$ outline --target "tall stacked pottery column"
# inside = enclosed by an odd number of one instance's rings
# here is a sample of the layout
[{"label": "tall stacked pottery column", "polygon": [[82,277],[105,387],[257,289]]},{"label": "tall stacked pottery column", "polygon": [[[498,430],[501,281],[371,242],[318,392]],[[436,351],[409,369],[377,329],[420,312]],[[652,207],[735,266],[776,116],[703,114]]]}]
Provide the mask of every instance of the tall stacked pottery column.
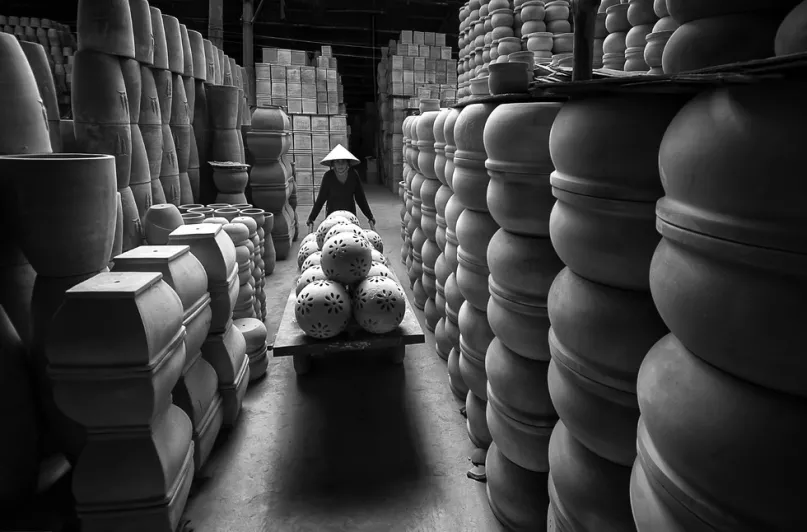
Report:
[{"label": "tall stacked pottery column", "polygon": [[[654,226],[655,202],[663,193],[658,175],[658,149],[667,126],[687,98],[676,95],[638,94],[571,101],[562,108],[551,131],[550,150],[556,170],[550,178],[556,200],[550,220],[550,234],[555,251],[567,267],[555,278],[548,301],[551,326],[549,342],[552,359],[548,374],[549,392],[560,419],[550,441],[550,515],[562,528],[593,527],[608,521],[614,530],[633,530],[627,487],[636,452],[635,435],[639,413],[636,392],[636,376],[647,350],[667,331],[653,307],[649,289],[650,262],[658,241]],[[645,112],[651,104],[654,110],[652,114]]]},{"label": "tall stacked pottery column", "polygon": [[412,188],[412,180],[414,176],[414,169],[411,164],[411,127],[416,118],[415,116],[408,116],[402,125],[404,143],[403,148],[403,153],[405,168],[405,206],[406,212],[404,216],[404,221],[405,225],[404,232],[404,244],[402,248],[402,260],[405,264],[408,278],[412,263],[412,236],[413,228],[412,213],[414,202]]},{"label": "tall stacked pottery column", "polygon": [[440,185],[435,197],[436,223],[435,239],[439,252],[434,266],[436,290],[435,307],[439,319],[434,331],[435,337],[435,350],[439,357],[447,361],[452,347],[451,342],[445,331],[445,283],[450,273],[444,256],[446,241],[446,231],[445,208],[448,201],[453,193],[446,183],[445,171],[447,161],[445,149],[445,121],[451,113],[451,109],[442,109],[434,123],[433,128],[435,158],[434,165],[434,171]]},{"label": "tall stacked pottery column", "polygon": [[[180,158],[183,157],[186,168],[189,155],[189,149],[187,144],[188,120],[187,100],[182,79],[184,71],[184,58],[179,21],[175,17],[163,14],[162,19],[168,59],[168,70],[154,71],[160,98],[163,126],[163,155],[160,178],[166,195],[166,202],[179,206],[184,203],[192,203],[192,200],[183,202],[183,186],[180,175]],[[186,183],[184,189],[189,189],[189,183]]]},{"label": "tall stacked pottery column", "polygon": [[285,112],[280,107],[258,108],[252,116],[252,128],[248,135],[248,143],[254,163],[250,178],[250,184],[253,205],[273,215],[267,219],[272,219],[271,240],[276,258],[280,260],[286,259],[290,252],[292,236],[292,221],[288,217],[288,198],[287,189],[288,167],[284,158],[291,145],[291,122]]},{"label": "tall stacked pottery column", "polygon": [[411,255],[412,259],[408,274],[413,292],[414,306],[423,311],[427,299],[427,295],[422,284],[423,267],[422,260],[422,251],[426,238],[421,226],[422,220],[422,199],[420,194],[423,183],[425,179],[419,168],[419,149],[417,131],[417,124],[421,116],[414,117],[410,125],[410,163],[413,169],[413,175],[411,183],[412,196],[413,200],[411,215],[410,226],[412,245]]},{"label": "tall stacked pottery column", "polygon": [[418,166],[424,179],[420,188],[421,208],[421,221],[420,226],[425,238],[421,250],[422,267],[423,271],[421,278],[422,287],[427,297],[424,306],[425,321],[427,329],[433,332],[440,318],[435,301],[437,296],[435,267],[440,251],[436,241],[437,223],[436,217],[437,213],[435,202],[437,192],[441,186],[436,174],[435,165],[436,160],[434,126],[440,113],[439,100],[433,100],[423,99],[421,103],[421,115],[417,122],[418,152]]},{"label": "tall stacked pottery column", "polygon": [[[201,33],[193,30],[188,30],[193,66],[193,78],[184,78],[186,98],[188,98],[191,128],[190,153],[188,168],[188,176],[194,202],[201,202],[202,198],[201,181],[201,166],[207,162],[205,158],[206,152],[206,131],[207,113],[206,96],[204,87],[207,76],[208,67],[204,43]],[[197,98],[201,98],[202,102],[197,102]],[[204,115],[197,118],[197,114]],[[197,127],[202,130],[197,132]]]},{"label": "tall stacked pottery column", "polygon": [[564,266],[553,249],[549,234],[550,213],[554,202],[549,181],[553,169],[549,151],[549,137],[553,122],[561,107],[561,103],[518,103],[501,105],[490,115],[485,126],[484,141],[488,158],[485,164],[490,178],[487,193],[487,203],[492,217],[500,227],[491,240],[487,250],[490,298],[487,307],[488,322],[495,338],[488,347],[485,362],[487,380],[487,422],[493,441],[487,456],[487,490],[491,508],[499,520],[513,530],[543,530],[547,524],[549,456],[548,451],[550,436],[557,419],[547,386],[547,373],[550,357],[547,338],[550,325],[547,310],[547,298],[553,279]]},{"label": "tall stacked pottery column", "polygon": [[[457,119],[454,130],[455,143],[453,185],[455,196],[464,208],[456,224],[458,266],[456,276],[457,285],[465,300],[458,314],[460,334],[460,366],[463,379],[470,389],[466,399],[467,427],[470,439],[479,450],[487,450],[492,441],[486,420],[487,382],[485,370],[485,354],[494,336],[488,323],[487,308],[489,298],[487,248],[498,226],[487,209],[487,191],[489,179],[485,166],[486,154],[483,138],[485,124],[496,106],[491,104],[473,104],[464,108]],[[480,466],[483,461],[479,452],[476,461]]]},{"label": "tall stacked pottery column", "polygon": [[[805,126],[805,82],[790,80],[741,85],[704,92],[684,106],[665,132],[658,158],[665,194],[656,206],[656,226],[662,236],[650,266],[650,287],[655,305],[671,332],[650,349],[639,372],[637,388],[641,416],[638,428],[638,452],[630,487],[633,514],[639,531],[689,530],[801,530],[807,517],[807,488],[801,480],[807,461],[803,451],[807,442],[807,391],[802,343],[807,283],[804,206],[807,194],[803,178]],[[736,468],[750,457],[758,457],[752,467]]]},{"label": "tall stacked pottery column", "polygon": [[[132,141],[131,122],[137,122],[139,116],[131,116],[132,102],[128,95],[123,71],[131,74],[135,57],[135,45],[132,20],[128,2],[118,1],[108,2],[87,0],[79,3],[77,16],[78,50],[74,57],[71,94],[76,144],[80,152],[92,154],[106,154],[115,156],[118,189],[121,195],[122,219],[117,222],[123,229],[121,245],[124,250],[132,249],[142,242],[139,212],[129,185],[132,165]],[[131,84],[132,96],[139,98],[137,76],[132,75]]]},{"label": "tall stacked pottery column", "polygon": [[[136,32],[136,44],[141,37],[149,39],[145,45],[151,50],[150,54],[139,53],[141,89],[140,113],[138,125],[148,160],[150,179],[151,204],[162,204],[166,202],[166,196],[160,179],[163,150],[163,122],[161,100],[158,91],[154,71],[168,67],[168,62],[161,15],[158,9],[148,7],[150,28],[148,36],[141,36],[141,29],[148,24],[139,15],[138,3],[131,2],[133,20],[138,28]],[[136,187],[134,190],[136,199],[141,196]],[[135,49],[140,50],[141,45],[137,45]]]}]

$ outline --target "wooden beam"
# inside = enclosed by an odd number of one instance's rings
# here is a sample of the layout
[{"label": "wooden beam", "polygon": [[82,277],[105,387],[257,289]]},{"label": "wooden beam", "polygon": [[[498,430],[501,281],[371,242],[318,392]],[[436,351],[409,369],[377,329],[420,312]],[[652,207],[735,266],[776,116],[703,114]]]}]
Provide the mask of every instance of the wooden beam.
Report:
[{"label": "wooden beam", "polygon": [[596,19],[601,0],[573,0],[572,4],[574,27],[574,52],[573,81],[584,81],[592,79],[593,53],[593,48]]}]

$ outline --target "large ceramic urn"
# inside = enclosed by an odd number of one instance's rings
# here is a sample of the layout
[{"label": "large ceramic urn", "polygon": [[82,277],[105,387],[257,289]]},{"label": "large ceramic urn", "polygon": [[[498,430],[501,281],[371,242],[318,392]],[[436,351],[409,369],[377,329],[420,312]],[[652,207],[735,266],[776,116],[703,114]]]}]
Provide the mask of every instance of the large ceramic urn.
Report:
[{"label": "large ceramic urn", "polygon": [[[704,92],[685,105],[666,130],[658,157],[665,195],[656,206],[656,225],[662,237],[650,264],[650,287],[656,307],[672,333],[659,341],[645,357],[637,382],[641,416],[637,440],[638,454],[631,483],[633,511],[639,530],[672,529],[797,530],[804,521],[804,489],[797,480],[806,466],[800,449],[807,438],[803,423],[807,390],[800,376],[804,363],[798,355],[800,342],[799,325],[804,319],[805,276],[804,185],[798,177],[804,156],[792,141],[803,136],[803,83],[772,82],[761,86],[740,86]],[[740,473],[731,466],[742,456],[775,456],[787,467],[773,467],[767,463]],[[771,178],[759,181],[759,171]]]},{"label": "large ceramic urn", "polygon": [[[553,448],[554,454],[565,458],[552,465],[550,491],[553,519],[562,526],[603,522],[613,523],[618,531],[631,527],[625,520],[630,503],[624,484],[636,453],[635,432],[639,413],[635,386],[637,372],[647,349],[667,331],[653,307],[649,289],[650,262],[658,240],[654,222],[655,201],[663,194],[658,168],[658,150],[667,127],[688,97],[635,94],[574,100],[565,104],[556,117],[550,136],[550,152],[555,168],[550,180],[556,201],[549,220],[549,232],[554,249],[567,268],[556,277],[548,296],[548,311],[552,327],[548,336],[551,359],[548,375],[549,392],[565,432],[556,439],[573,443],[567,449]],[[573,482],[580,475],[596,477],[596,483]],[[652,102],[655,111],[650,117],[643,109]],[[590,452],[583,454],[577,443]]]},{"label": "large ceramic urn", "polygon": [[[519,529],[540,529],[546,521],[546,508],[533,505],[519,506],[516,501],[505,502],[506,493],[492,487],[524,481],[524,491],[547,481],[549,439],[557,418],[547,385],[547,371],[551,357],[547,337],[549,326],[547,298],[553,279],[563,266],[549,240],[549,220],[553,199],[549,181],[553,167],[549,149],[550,131],[562,104],[551,102],[500,105],[488,116],[483,137],[487,159],[485,164],[490,180],[487,190],[487,203],[492,217],[500,228],[490,238],[487,247],[488,286],[487,319],[495,338],[486,351],[484,371],[487,377],[487,418],[489,430],[498,450],[511,464],[508,468],[488,470],[490,503],[505,523],[517,524]],[[510,473],[512,477],[490,478]],[[464,250],[460,231],[460,251]]]},{"label": "large ceramic urn", "polygon": [[442,109],[434,123],[433,128],[435,157],[434,166],[434,171],[440,186],[435,195],[436,223],[435,242],[439,250],[439,254],[435,262],[435,285],[436,291],[435,304],[437,315],[439,319],[435,329],[435,348],[437,353],[442,359],[447,360],[452,346],[445,332],[445,283],[450,272],[444,256],[446,241],[446,231],[445,208],[449,198],[453,193],[446,183],[445,177],[446,155],[445,122],[451,113],[451,109]]},{"label": "large ceramic urn", "polygon": [[[487,449],[492,440],[485,417],[487,393],[487,380],[485,372],[485,354],[494,335],[489,325],[486,311],[489,297],[487,282],[489,271],[487,265],[487,247],[498,226],[489,213],[486,199],[489,180],[485,167],[486,155],[484,140],[484,128],[495,108],[494,104],[472,104],[464,108],[457,118],[454,127],[455,150],[452,183],[456,198],[464,208],[456,221],[457,257],[458,264],[456,276],[457,285],[465,301],[457,313],[460,335],[460,367],[463,379],[469,388],[466,400],[467,425],[470,439],[479,449]],[[452,222],[447,222],[449,229]]]}]

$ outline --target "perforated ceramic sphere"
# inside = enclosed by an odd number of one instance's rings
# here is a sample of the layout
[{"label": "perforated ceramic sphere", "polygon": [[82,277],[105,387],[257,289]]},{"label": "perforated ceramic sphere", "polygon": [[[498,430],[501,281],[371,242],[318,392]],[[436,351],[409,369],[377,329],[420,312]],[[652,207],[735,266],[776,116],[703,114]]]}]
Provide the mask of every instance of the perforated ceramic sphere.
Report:
[{"label": "perforated ceramic sphere", "polygon": [[320,250],[322,250],[326,239],[325,237],[332,227],[338,224],[348,224],[352,222],[342,217],[332,215],[325,219],[318,227],[316,234],[317,243]]},{"label": "perforated ceramic sphere", "polygon": [[299,277],[296,284],[296,295],[299,295],[302,290],[310,283],[321,280],[328,280],[320,265],[313,266],[305,270]]},{"label": "perforated ceramic sphere", "polygon": [[326,280],[310,282],[300,293],[297,297],[295,307],[295,314],[298,325],[305,334],[314,338],[322,339],[331,338],[338,335],[346,329],[352,316],[351,301],[344,287],[338,283]]},{"label": "perforated ceramic sphere", "polygon": [[310,241],[301,245],[297,255],[297,259],[298,269],[302,272],[302,266],[306,259],[314,253],[318,252],[319,249],[316,243]]},{"label": "perforated ceramic sphere", "polygon": [[305,244],[309,242],[313,242],[316,243],[317,241],[317,237],[316,232],[313,232],[305,236],[301,242],[301,247]]},{"label": "perforated ceramic sphere", "polygon": [[377,250],[373,249],[371,253],[372,259],[372,261],[381,263],[389,267],[390,265],[389,261],[383,253],[382,253]]},{"label": "perforated ceramic sphere", "polygon": [[338,234],[343,233],[351,233],[366,239],[363,229],[357,225],[352,223],[346,224],[337,224],[332,227],[327,233],[325,238],[325,242],[326,242]]},{"label": "perforated ceramic sphere", "polygon": [[358,324],[366,331],[377,334],[383,334],[391,331],[398,327],[403,320],[406,308],[405,295],[400,285],[393,279],[381,276],[375,276],[367,279],[358,285],[355,291],[353,302],[353,313]]},{"label": "perforated ceramic sphere", "polygon": [[319,251],[317,251],[308,256],[308,257],[303,263],[301,267],[301,272],[305,272],[310,268],[314,266],[319,266],[321,263],[321,259],[322,253]]},{"label": "perforated ceramic sphere", "polygon": [[372,251],[371,246],[365,238],[351,233],[341,233],[326,241],[322,251],[321,265],[329,279],[348,285],[359,281],[365,278],[372,265]]},{"label": "perforated ceramic sphere", "polygon": [[336,217],[340,217],[344,218],[353,224],[360,225],[360,222],[357,216],[349,211],[343,210],[338,210],[340,211],[335,211],[326,218]]},{"label": "perforated ceramic sphere", "polygon": [[374,261],[366,277],[368,278],[376,276],[386,277],[395,280],[395,278],[390,269],[385,265]]},{"label": "perforated ceramic sphere", "polygon": [[377,232],[370,230],[363,230],[364,235],[373,246],[378,252],[383,253],[383,241],[381,237]]}]

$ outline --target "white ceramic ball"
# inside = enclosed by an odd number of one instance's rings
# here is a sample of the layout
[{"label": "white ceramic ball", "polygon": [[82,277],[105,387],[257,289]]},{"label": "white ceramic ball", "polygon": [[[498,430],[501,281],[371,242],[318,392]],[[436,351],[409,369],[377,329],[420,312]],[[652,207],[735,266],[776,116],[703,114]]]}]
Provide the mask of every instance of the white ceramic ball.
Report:
[{"label": "white ceramic ball", "polygon": [[383,253],[384,250],[383,245],[383,241],[380,235],[376,232],[372,230],[363,230],[364,235],[373,246],[378,252]]},{"label": "white ceramic ball", "polygon": [[372,247],[364,237],[351,233],[341,233],[326,241],[322,251],[321,266],[329,279],[348,285],[355,283],[365,278],[372,265]]},{"label": "white ceramic ball", "polygon": [[295,315],[298,325],[305,334],[314,338],[321,339],[331,338],[343,332],[349,324],[352,313],[350,298],[342,285],[328,280],[310,282],[297,297],[295,307]]},{"label": "white ceramic ball", "polygon": [[317,265],[307,269],[298,277],[296,285],[296,295],[299,295],[302,290],[309,284],[315,281],[324,280],[328,280],[321,266]]},{"label": "white ceramic ball", "polygon": [[360,225],[360,222],[357,216],[353,213],[349,211],[343,210],[338,210],[340,211],[335,211],[327,216],[327,218],[335,217],[339,217],[343,218],[347,220],[351,223],[358,225]]},{"label": "white ceramic ball", "polygon": [[319,249],[316,243],[310,241],[301,245],[298,252],[297,257],[298,270],[302,271],[302,266],[306,259],[313,254],[319,251]]}]

